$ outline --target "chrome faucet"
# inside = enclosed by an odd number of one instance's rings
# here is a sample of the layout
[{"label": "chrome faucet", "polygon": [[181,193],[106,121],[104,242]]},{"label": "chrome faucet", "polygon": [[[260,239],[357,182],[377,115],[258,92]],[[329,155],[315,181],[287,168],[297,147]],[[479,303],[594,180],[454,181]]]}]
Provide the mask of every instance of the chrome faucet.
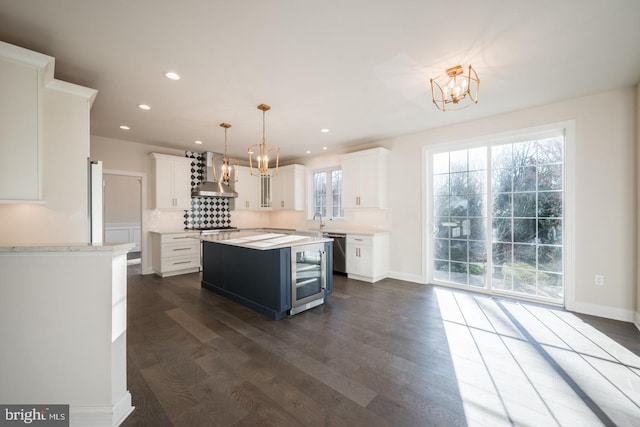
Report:
[{"label": "chrome faucet", "polygon": [[314,220],[315,222],[316,218],[319,218],[320,224],[319,223],[319,228],[322,229],[325,225],[322,215],[319,213],[314,213],[313,221]]}]

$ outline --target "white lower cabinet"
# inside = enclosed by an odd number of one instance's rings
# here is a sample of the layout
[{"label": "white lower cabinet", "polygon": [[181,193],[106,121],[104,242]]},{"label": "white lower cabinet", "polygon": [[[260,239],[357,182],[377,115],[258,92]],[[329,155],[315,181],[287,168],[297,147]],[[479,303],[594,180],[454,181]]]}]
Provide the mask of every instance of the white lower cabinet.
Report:
[{"label": "white lower cabinet", "polygon": [[162,277],[164,277],[200,271],[200,252],[201,244],[199,238],[199,232],[187,232],[163,233],[151,232],[152,265],[153,271]]},{"label": "white lower cabinet", "polygon": [[354,279],[365,281],[373,283],[378,281],[387,277],[389,273],[389,233],[364,234],[347,234],[346,264],[348,277]]}]

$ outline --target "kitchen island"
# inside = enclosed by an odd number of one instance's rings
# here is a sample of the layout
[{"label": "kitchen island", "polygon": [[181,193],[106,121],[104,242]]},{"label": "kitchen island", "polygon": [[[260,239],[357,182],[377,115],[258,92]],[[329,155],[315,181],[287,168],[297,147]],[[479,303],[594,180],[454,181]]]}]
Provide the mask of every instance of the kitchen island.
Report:
[{"label": "kitchen island", "polygon": [[325,299],[332,291],[332,239],[291,234],[270,233],[251,231],[235,231],[202,236],[202,287],[215,292],[273,319],[278,320],[324,303]]}]

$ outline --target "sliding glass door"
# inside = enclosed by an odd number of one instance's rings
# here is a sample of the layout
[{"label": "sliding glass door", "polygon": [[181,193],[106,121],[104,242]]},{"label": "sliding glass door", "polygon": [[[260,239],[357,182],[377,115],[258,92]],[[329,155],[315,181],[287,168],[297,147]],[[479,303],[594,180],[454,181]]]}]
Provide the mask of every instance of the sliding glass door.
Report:
[{"label": "sliding glass door", "polygon": [[434,226],[431,247],[432,280],[437,283],[479,288],[494,292],[559,303],[563,302],[563,242],[562,238],[564,206],[564,138],[561,134],[542,138],[521,140],[516,142],[487,144],[451,151],[435,152],[431,154],[431,221]]}]

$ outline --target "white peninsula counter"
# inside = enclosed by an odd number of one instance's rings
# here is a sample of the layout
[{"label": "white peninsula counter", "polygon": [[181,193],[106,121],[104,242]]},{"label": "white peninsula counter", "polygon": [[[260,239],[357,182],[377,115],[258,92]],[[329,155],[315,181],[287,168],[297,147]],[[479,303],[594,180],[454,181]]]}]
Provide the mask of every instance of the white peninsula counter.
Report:
[{"label": "white peninsula counter", "polygon": [[3,245],[0,249],[0,332],[2,342],[0,402],[7,404],[69,404],[70,426],[117,426],[133,411],[130,394],[127,388],[126,363],[127,254],[134,244],[80,244]]}]

